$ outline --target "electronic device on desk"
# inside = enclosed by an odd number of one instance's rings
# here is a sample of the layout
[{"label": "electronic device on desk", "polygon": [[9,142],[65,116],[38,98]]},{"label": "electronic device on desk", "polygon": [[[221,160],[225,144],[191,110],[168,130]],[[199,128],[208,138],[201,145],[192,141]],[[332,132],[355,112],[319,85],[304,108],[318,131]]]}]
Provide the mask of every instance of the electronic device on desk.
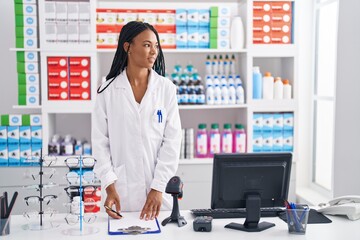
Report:
[{"label": "electronic device on desk", "polygon": [[321,203],[323,204],[319,204],[320,208],[316,211],[323,213],[323,214],[336,215],[345,215],[351,220],[356,220],[360,219],[360,196],[356,195],[346,195],[348,196],[343,196],[332,200],[327,204]]},{"label": "electronic device on desk", "polygon": [[210,232],[212,229],[212,220],[213,218],[209,216],[199,216],[195,218],[193,222],[193,227],[194,231],[199,232]]},{"label": "electronic device on desk", "polygon": [[[277,216],[279,212],[285,210],[284,200],[287,200],[290,180],[292,153],[247,153],[245,154],[214,154],[211,205],[211,209],[207,214],[201,213],[201,215],[211,216],[215,218],[224,218],[240,216],[241,217],[245,215],[246,219],[244,224],[232,223],[224,227],[251,232],[260,231],[275,226],[275,224],[264,222],[259,223],[260,216]],[[195,215],[199,214],[199,210],[193,209],[192,212]]]}]

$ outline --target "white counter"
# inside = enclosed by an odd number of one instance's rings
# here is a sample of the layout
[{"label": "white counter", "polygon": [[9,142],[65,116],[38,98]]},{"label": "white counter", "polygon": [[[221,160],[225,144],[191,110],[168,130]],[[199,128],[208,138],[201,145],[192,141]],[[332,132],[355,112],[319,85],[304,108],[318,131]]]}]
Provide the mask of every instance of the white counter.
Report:
[{"label": "white counter", "polygon": [[[107,217],[105,213],[100,213],[95,223],[90,226],[100,229],[98,233],[81,237],[77,236],[68,236],[62,233],[69,229],[78,227],[78,225],[74,226],[67,225],[64,219],[65,214],[60,214],[56,216],[56,223],[61,225],[56,228],[38,231],[32,230],[23,230],[23,226],[28,222],[23,216],[19,215],[12,216],[11,221],[10,235],[0,237],[2,239],[14,239],[18,240],[23,239],[49,240],[72,239],[101,240],[108,239],[144,239],[189,240],[193,239],[200,240],[214,240],[237,239],[255,240],[264,239],[268,240],[295,239],[300,240],[304,239],[309,240],[337,240],[341,239],[352,240],[360,240],[360,221],[351,221],[343,217],[329,217],[334,223],[326,224],[308,224],[306,235],[292,235],[288,233],[287,224],[278,218],[263,218],[260,220],[275,223],[276,226],[262,232],[256,233],[250,233],[224,228],[225,225],[231,222],[243,223],[245,219],[241,218],[237,219],[214,219],[212,223],[212,232],[193,232],[193,217],[189,211],[180,211],[189,224],[180,228],[174,223],[170,223],[164,227],[161,225],[161,233],[157,234],[146,234],[133,236],[117,235],[111,236],[107,234]],[[162,212],[159,217],[159,225],[162,220],[170,215],[170,212]],[[134,214],[139,215],[139,213],[124,213],[124,217],[127,214]],[[88,225],[84,224],[84,228]]]}]

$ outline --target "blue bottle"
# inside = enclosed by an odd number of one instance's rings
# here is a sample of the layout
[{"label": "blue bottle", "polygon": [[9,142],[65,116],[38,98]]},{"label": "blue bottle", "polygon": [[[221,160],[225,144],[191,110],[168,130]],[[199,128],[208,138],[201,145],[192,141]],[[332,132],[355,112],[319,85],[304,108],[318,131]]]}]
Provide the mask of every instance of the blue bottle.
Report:
[{"label": "blue bottle", "polygon": [[262,99],[262,74],[260,72],[260,68],[258,66],[254,66],[253,69],[253,99]]}]

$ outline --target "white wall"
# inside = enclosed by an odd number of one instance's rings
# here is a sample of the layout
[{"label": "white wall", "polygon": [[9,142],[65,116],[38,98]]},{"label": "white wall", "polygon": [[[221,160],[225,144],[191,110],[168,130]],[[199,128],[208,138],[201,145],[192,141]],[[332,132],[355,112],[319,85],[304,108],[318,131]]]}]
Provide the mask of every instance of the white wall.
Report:
[{"label": "white wall", "polygon": [[360,195],[360,157],[359,152],[360,140],[360,85],[359,74],[360,66],[359,62],[360,52],[360,29],[358,26],[360,19],[359,11],[360,7],[360,1],[356,0],[349,0],[347,1],[339,1],[339,19],[338,42],[337,78],[336,99],[335,138],[334,173],[334,196],[350,194],[355,194]]}]

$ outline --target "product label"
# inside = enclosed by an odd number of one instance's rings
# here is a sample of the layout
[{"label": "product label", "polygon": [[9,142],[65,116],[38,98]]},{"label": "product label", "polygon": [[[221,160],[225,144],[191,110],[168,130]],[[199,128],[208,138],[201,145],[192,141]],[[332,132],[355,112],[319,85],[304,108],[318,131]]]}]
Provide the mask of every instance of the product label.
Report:
[{"label": "product label", "polygon": [[207,135],[205,134],[199,134],[197,137],[197,149],[196,147],[197,154],[202,155],[208,154],[207,153]]},{"label": "product label", "polygon": [[211,133],[210,136],[210,152],[211,154],[220,153],[220,134],[218,133]]},{"label": "product label", "polygon": [[232,153],[232,135],[230,131],[229,133],[225,133],[223,134],[222,145],[222,152],[225,153]]},{"label": "product label", "polygon": [[246,151],[246,147],[245,140],[246,142],[245,135],[246,134],[237,133],[235,137],[235,152],[238,153],[245,153]]}]

